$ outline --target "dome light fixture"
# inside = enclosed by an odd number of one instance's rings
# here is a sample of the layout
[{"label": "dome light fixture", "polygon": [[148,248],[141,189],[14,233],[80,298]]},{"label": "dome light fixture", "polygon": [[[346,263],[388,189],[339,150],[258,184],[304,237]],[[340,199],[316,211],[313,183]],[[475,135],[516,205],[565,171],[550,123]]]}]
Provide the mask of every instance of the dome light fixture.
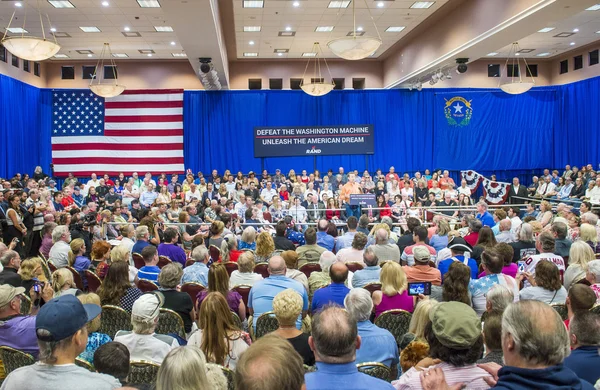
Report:
[{"label": "dome light fixture", "polygon": [[[511,47],[508,54],[503,73],[507,76],[503,81],[502,77],[499,82],[499,88],[506,93],[515,95],[524,93],[530,90],[536,84],[532,75],[530,83],[527,78],[523,79],[520,67],[521,58],[517,55],[520,49],[518,42],[514,42]],[[523,58],[525,72],[527,72],[531,75],[526,59]],[[511,61],[512,69],[512,74],[508,75],[508,69],[509,61]]]},{"label": "dome light fixture", "polygon": [[[313,57],[309,57],[302,79],[301,89],[310,96],[323,96],[332,91],[335,85],[329,68],[326,60],[323,56],[319,42],[315,42],[313,45],[312,51],[316,55]],[[314,67],[313,76],[310,83],[305,84],[304,81],[308,68],[314,57]],[[331,82],[326,82],[321,73],[321,60],[323,61],[331,79]]]},{"label": "dome light fixture", "polygon": [[382,44],[382,40],[370,10],[365,1],[368,11],[378,36],[377,38],[368,36],[357,36],[355,4],[356,0],[352,0],[353,28],[351,36],[334,39],[327,43],[327,45],[332,52],[337,56],[349,60],[358,60],[366,58],[374,54],[381,45]]},{"label": "dome light fixture", "polygon": [[[106,98],[115,97],[123,93],[126,88],[125,86],[118,83],[118,77],[116,67],[110,47],[109,43],[104,43],[103,48],[90,83],[89,89],[98,96]],[[107,82],[104,76],[104,61],[108,58],[113,74],[113,81]]]},{"label": "dome light fixture", "polygon": [[[61,48],[56,41],[56,37],[52,33],[53,39],[47,39],[45,31],[44,19],[39,7],[36,9],[39,17],[41,27],[42,37],[28,36],[28,32],[25,28],[26,14],[23,18],[23,26],[19,29],[20,35],[7,37],[8,32],[10,31],[13,20],[15,20],[16,8],[13,13],[0,43],[12,54],[22,59],[36,62],[45,60],[54,56]],[[48,23],[47,28],[52,31],[49,15],[45,15]],[[24,8],[26,9],[26,3]]]}]

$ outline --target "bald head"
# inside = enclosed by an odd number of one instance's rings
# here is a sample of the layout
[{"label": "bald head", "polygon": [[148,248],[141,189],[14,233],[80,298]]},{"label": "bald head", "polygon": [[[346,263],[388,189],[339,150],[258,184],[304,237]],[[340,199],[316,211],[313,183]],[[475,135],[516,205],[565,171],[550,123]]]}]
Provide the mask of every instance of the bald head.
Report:
[{"label": "bald head", "polygon": [[333,283],[344,283],[346,280],[348,276],[348,269],[346,265],[341,262],[337,262],[331,265],[329,272],[330,276]]},{"label": "bald head", "polygon": [[324,219],[320,219],[318,223],[318,230],[321,231],[327,231],[328,225],[328,221]]},{"label": "bald head", "polygon": [[286,267],[285,260],[280,256],[274,256],[269,259],[268,268],[268,270],[270,275],[285,275],[286,271]]},{"label": "bald head", "polygon": [[379,244],[387,244],[388,242],[388,233],[385,229],[381,228],[376,231],[376,243]]},{"label": "bald head", "polygon": [[512,222],[511,221],[507,219],[504,219],[500,221],[499,226],[499,230],[502,231],[510,231],[512,226]]}]

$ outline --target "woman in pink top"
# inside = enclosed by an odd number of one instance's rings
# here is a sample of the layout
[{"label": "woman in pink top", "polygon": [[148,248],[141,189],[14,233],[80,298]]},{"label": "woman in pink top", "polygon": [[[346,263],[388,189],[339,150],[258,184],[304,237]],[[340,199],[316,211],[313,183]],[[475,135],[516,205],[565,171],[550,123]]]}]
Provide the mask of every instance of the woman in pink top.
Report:
[{"label": "woman in pink top", "polygon": [[393,309],[400,309],[405,310],[411,313],[414,311],[415,301],[416,297],[408,295],[407,286],[407,278],[401,266],[397,263],[389,260],[383,267],[380,275],[380,279],[382,286],[381,291],[375,291],[372,296],[376,318],[385,311]]},{"label": "woman in pink top", "polygon": [[[493,248],[498,251],[503,258],[504,262],[504,266],[501,273],[515,278],[518,272],[518,264],[512,262],[514,253],[514,249],[510,245],[506,243],[499,243]],[[478,276],[480,278],[486,275],[485,271]]]}]

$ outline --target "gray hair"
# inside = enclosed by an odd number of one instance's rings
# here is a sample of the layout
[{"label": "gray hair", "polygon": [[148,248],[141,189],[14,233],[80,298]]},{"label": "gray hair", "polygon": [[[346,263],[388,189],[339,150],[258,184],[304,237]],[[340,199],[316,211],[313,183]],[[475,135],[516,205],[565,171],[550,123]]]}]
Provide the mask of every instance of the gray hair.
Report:
[{"label": "gray hair", "polygon": [[362,288],[353,288],[346,296],[344,300],[344,306],[346,309],[355,320],[359,322],[369,320],[373,307],[373,302],[370,295],[368,291]]},{"label": "gray hair", "polygon": [[325,308],[313,316],[312,329],[312,337],[314,342],[315,354],[319,356],[320,360],[326,363],[345,363],[354,362],[356,353],[356,344],[358,332],[357,327],[357,323],[345,309],[335,306],[326,306]]},{"label": "gray hair", "polygon": [[596,226],[598,222],[598,216],[595,214],[591,212],[585,212],[581,217],[582,224],[584,222],[586,222],[594,226]]},{"label": "gray hair", "polygon": [[387,244],[389,239],[389,235],[387,231],[385,229],[381,228],[376,231],[376,243],[379,244]]},{"label": "gray hair", "polygon": [[[569,338],[563,322],[558,313],[549,305],[543,302],[535,300],[524,300],[509,305],[503,314],[502,323],[502,336],[503,344],[508,334],[513,338],[517,354],[530,365],[554,366],[562,363],[564,359],[570,352]],[[546,321],[538,321],[543,317]]]},{"label": "gray hair", "polygon": [[209,252],[205,245],[201,245],[193,249],[191,257],[195,260],[193,261],[200,262],[204,262],[209,254]]},{"label": "gray hair", "polygon": [[[74,334],[64,339],[59,341],[43,341],[38,338],[39,353],[38,357],[41,362],[51,365],[56,363],[57,359],[55,352],[60,349],[65,349],[72,343]],[[49,330],[43,329],[37,329],[35,334],[39,337],[51,337],[52,335]]]},{"label": "gray hair", "polygon": [[520,241],[529,242],[533,242],[535,241],[533,237],[533,230],[532,226],[528,223],[522,223],[520,227],[519,235],[518,240]]},{"label": "gray hair", "polygon": [[171,262],[162,268],[159,274],[158,281],[162,288],[171,289],[176,287],[181,283],[181,279],[183,275],[183,270],[180,263],[175,262]]},{"label": "gray hair", "polygon": [[364,263],[368,266],[374,266],[378,264],[379,260],[376,254],[371,247],[368,247],[364,250],[363,255],[363,259]]},{"label": "gray hair", "polygon": [[502,314],[508,306],[508,305],[514,301],[514,293],[510,290],[504,286],[496,284],[487,292],[486,299],[487,303],[491,306],[491,312]]},{"label": "gray hair", "polygon": [[488,207],[487,203],[486,203],[482,201],[481,201],[477,203],[477,206],[479,206],[483,208],[485,210],[489,209],[488,208]]},{"label": "gray hair", "polygon": [[7,250],[2,256],[0,259],[0,263],[1,263],[3,267],[7,267],[13,259],[20,255],[16,251],[12,250]]},{"label": "gray hair", "polygon": [[583,310],[584,311],[577,312],[571,320],[569,328],[569,333],[576,336],[578,346],[596,346],[600,345],[600,315],[589,311]]},{"label": "gray hair", "polygon": [[589,273],[595,276],[596,280],[596,282],[600,281],[600,260],[593,260],[588,263],[588,273]]},{"label": "gray hair", "polygon": [[336,256],[333,252],[329,251],[324,251],[320,256],[319,260],[319,264],[323,272],[329,272],[329,270],[332,264],[336,262]]},{"label": "gray hair", "polygon": [[61,237],[69,232],[68,227],[69,226],[62,225],[58,225],[52,232],[52,239],[53,243],[55,243],[61,240]]},{"label": "gray hair", "polygon": [[158,371],[156,386],[156,390],[165,390],[170,389],[177,385],[181,386],[187,383],[194,383],[195,388],[212,388],[207,377],[207,369],[206,360],[204,354],[198,346],[187,345],[175,348],[170,351],[165,358]]},{"label": "gray hair", "polygon": [[149,230],[147,226],[143,225],[139,225],[135,230],[135,235],[137,240],[143,239],[148,233],[149,235]]},{"label": "gray hair", "polygon": [[390,230],[393,229],[393,219],[392,221],[391,217],[386,216],[381,219],[381,223],[387,224],[389,226]]},{"label": "gray hair", "polygon": [[52,233],[54,229],[58,226],[55,222],[45,222],[43,228],[43,232],[42,234],[44,235],[48,233]]},{"label": "gray hair", "polygon": [[158,323],[159,317],[160,316],[156,316],[153,320],[135,315],[131,315],[131,323],[133,327],[133,332],[137,334],[145,335],[149,334],[153,334],[156,327]]},{"label": "gray hair", "polygon": [[483,226],[481,221],[479,219],[475,218],[472,219],[468,221],[469,229],[473,232],[479,232]]}]

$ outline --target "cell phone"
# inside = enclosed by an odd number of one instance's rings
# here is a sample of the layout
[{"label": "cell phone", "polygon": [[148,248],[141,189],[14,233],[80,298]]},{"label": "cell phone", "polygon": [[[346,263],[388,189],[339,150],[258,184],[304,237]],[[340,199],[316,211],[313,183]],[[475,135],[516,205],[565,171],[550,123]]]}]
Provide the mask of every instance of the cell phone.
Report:
[{"label": "cell phone", "polygon": [[519,261],[517,262],[518,266],[518,273],[524,273],[525,271],[525,261]]},{"label": "cell phone", "polygon": [[408,295],[411,296],[415,296],[420,294],[425,295],[431,295],[431,282],[415,282],[413,283],[408,283]]}]

